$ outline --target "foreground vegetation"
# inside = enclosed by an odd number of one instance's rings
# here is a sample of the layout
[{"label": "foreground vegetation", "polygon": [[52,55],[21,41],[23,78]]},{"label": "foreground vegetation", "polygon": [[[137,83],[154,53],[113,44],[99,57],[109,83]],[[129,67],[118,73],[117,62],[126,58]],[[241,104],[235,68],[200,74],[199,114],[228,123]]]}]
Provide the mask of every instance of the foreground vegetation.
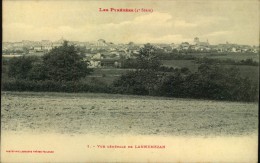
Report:
[{"label": "foreground vegetation", "polygon": [[[220,100],[239,101],[258,101],[259,97],[258,78],[253,80],[242,73],[241,69],[230,65],[258,67],[258,63],[250,59],[240,61],[208,59],[209,58],[198,58],[192,61],[188,57],[187,63],[192,62],[195,66],[187,68],[188,67],[176,68],[163,65],[160,59],[161,55],[157,53],[155,48],[148,43],[145,47],[140,49],[140,53],[136,59],[128,60],[124,60],[122,68],[129,68],[121,71],[116,78],[110,78],[108,82],[104,80],[110,77],[106,75],[116,76],[114,70],[109,70],[105,73],[104,70],[95,70],[94,73],[99,74],[102,78],[86,78],[93,70],[89,69],[87,63],[83,60],[83,56],[79,53],[75,47],[67,45],[65,41],[64,46],[54,49],[49,53],[40,58],[30,57],[25,57],[15,58],[6,63],[8,68],[4,68],[5,79],[2,83],[2,90],[11,91],[66,92],[90,92],[113,93],[159,96],[177,97],[186,98],[196,98]],[[177,54],[178,58],[182,56]],[[253,74],[248,72],[245,74]]]}]

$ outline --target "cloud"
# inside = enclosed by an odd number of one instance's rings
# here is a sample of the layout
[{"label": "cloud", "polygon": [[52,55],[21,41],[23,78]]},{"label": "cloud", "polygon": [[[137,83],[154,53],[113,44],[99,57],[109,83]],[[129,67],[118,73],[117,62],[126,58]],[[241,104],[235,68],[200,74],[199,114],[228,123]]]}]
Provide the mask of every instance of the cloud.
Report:
[{"label": "cloud", "polygon": [[192,41],[192,39],[185,38],[184,36],[179,34],[175,35],[174,34],[164,35],[157,37],[159,36],[154,36],[150,34],[145,34],[146,33],[137,35],[132,35],[128,38],[132,40],[137,40],[141,43],[180,43],[186,41]]},{"label": "cloud", "polygon": [[[139,43],[145,43],[149,42],[154,43],[158,43],[162,42],[169,43],[179,43],[185,41],[193,41],[187,38],[187,33],[188,31],[184,28],[193,28],[198,26],[198,24],[188,21],[180,19],[175,20],[175,19],[172,15],[168,13],[155,12],[147,14],[134,17],[130,19],[115,23],[116,22],[112,22],[100,24],[94,24],[90,22],[86,22],[80,26],[75,27],[72,25],[63,25],[55,27],[49,26],[35,27],[30,25],[22,24],[12,24],[4,28],[5,33],[8,37],[13,39],[17,36],[28,39],[36,38],[41,39],[58,39],[62,36],[66,39],[70,40],[87,41],[93,41],[102,38],[108,41],[111,41],[116,43],[133,41]],[[11,31],[9,27],[12,27]]]},{"label": "cloud", "polygon": [[228,21],[229,21],[229,19],[225,17],[213,16],[209,16],[201,15],[199,16],[194,18],[194,22],[195,21],[199,24],[206,26],[220,23],[224,23]]},{"label": "cloud", "polygon": [[231,33],[231,31],[217,31],[204,35],[207,36],[217,36],[226,35]]},{"label": "cloud", "polygon": [[108,27],[118,28],[128,26],[136,27],[145,26],[149,28],[149,26],[153,26],[168,27],[172,25],[171,18],[172,20],[172,16],[171,15],[166,13],[155,12],[153,13],[139,16],[131,20],[121,22],[117,23],[113,23],[103,24]]},{"label": "cloud", "polygon": [[10,29],[15,30],[16,29],[27,30],[35,28],[31,25],[22,23],[11,23],[9,24],[3,24],[3,28],[6,29]]},{"label": "cloud", "polygon": [[176,20],[174,24],[176,27],[197,27],[198,25],[194,23],[189,23],[183,20]]},{"label": "cloud", "polygon": [[155,12],[147,15],[143,15],[135,18],[134,21],[134,22],[149,23],[153,22],[160,23],[169,23],[169,22],[172,18],[172,16],[170,14],[166,13]]},{"label": "cloud", "polygon": [[159,40],[170,31],[173,26],[172,17],[170,14],[164,13],[155,12],[149,14],[138,16],[132,19],[116,23],[98,24],[85,24],[84,26],[77,28],[77,33],[82,33],[81,36],[86,38],[95,40],[99,38],[107,39],[109,41],[118,42],[127,42],[131,41],[138,42],[147,42]]},{"label": "cloud", "polygon": [[147,43],[146,42],[176,42],[188,41],[196,36],[203,40],[209,39],[213,43],[222,43],[227,40],[231,42],[255,44],[259,44],[259,31],[258,6],[259,2],[255,3],[236,2],[228,3],[213,2],[215,3],[201,1],[201,3],[195,2],[183,2],[180,4],[174,1],[148,3],[147,6],[153,6],[155,12],[151,13],[102,13],[98,12],[98,8],[121,7],[121,8],[134,7],[139,8],[144,3],[124,3],[112,2],[101,4],[93,1],[83,2],[72,2],[68,1],[60,3],[56,1],[52,2],[47,1],[39,2],[21,3],[17,1],[9,1],[4,3],[3,20],[3,41],[39,40],[44,39],[48,39],[54,41],[62,37],[69,40],[88,41],[94,41],[101,38],[116,43],[126,43],[130,41]]},{"label": "cloud", "polygon": [[71,31],[76,30],[69,26],[59,26],[58,30],[61,30],[63,32],[73,32]]}]

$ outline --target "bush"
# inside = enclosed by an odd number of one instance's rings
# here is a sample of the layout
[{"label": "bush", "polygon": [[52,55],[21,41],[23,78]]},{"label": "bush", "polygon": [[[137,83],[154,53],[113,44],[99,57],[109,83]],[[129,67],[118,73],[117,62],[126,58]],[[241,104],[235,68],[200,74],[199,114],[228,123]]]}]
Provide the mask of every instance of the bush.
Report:
[{"label": "bush", "polygon": [[106,85],[102,85],[95,83],[88,83],[80,81],[74,82],[76,81],[55,82],[57,81],[48,80],[42,81],[22,80],[10,80],[6,81],[2,81],[2,90],[5,91],[26,91],[45,92],[95,92],[110,93],[111,89]]},{"label": "bush", "polygon": [[179,69],[174,69],[171,74],[161,73],[156,71],[148,70],[142,70],[129,72],[123,75],[119,79],[115,81],[113,85],[118,93],[145,95],[168,96],[172,97],[193,98],[197,98],[219,100],[242,101],[258,101],[258,91],[257,86],[253,85],[252,81],[247,78],[243,78],[240,76],[239,69],[235,68],[223,68],[216,65],[203,64],[199,66],[198,72],[192,74],[187,68]]},{"label": "bush", "polygon": [[136,59],[125,59],[123,60],[122,60],[121,64],[121,68],[136,68],[138,64]]},{"label": "bush", "polygon": [[115,89],[117,93],[135,94],[140,95],[155,95],[156,93],[155,91],[157,86],[156,84],[158,81],[158,74],[156,71],[148,70],[138,70],[136,71],[131,71],[121,76],[118,80],[114,81],[113,86]]},{"label": "bush", "polygon": [[17,57],[10,59],[9,64],[8,62],[9,67],[8,76],[11,77],[18,79],[27,79],[31,69],[32,69],[33,65],[33,63],[38,59],[35,57],[27,57],[23,56],[21,57]]},{"label": "bush", "polygon": [[160,54],[156,53],[156,48],[150,44],[145,44],[143,48],[140,49],[139,54],[137,57],[136,62],[137,60],[137,69],[144,69],[157,70],[161,65],[161,63],[159,59],[159,55]]}]

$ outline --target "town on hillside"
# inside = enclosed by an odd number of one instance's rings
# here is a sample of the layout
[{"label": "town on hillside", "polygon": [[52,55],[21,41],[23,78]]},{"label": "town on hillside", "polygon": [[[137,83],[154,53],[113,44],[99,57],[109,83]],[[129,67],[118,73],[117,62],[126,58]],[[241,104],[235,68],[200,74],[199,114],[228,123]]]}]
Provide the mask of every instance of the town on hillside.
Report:
[{"label": "town on hillside", "polygon": [[[89,62],[89,66],[93,68],[106,67],[121,67],[120,59],[131,59],[135,58],[139,53],[139,49],[145,45],[143,44],[137,44],[133,42],[129,42],[128,44],[117,44],[110,42],[108,42],[103,39],[98,40],[94,42],[68,41],[68,44],[76,46],[85,56],[85,60]],[[215,45],[211,45],[208,40],[206,41],[201,41],[197,36],[192,43],[187,42],[183,42],[179,44],[153,43],[152,45],[164,53],[168,53],[177,52],[184,55],[188,53],[208,53],[212,52],[217,53],[252,53],[259,54],[259,46],[241,45],[228,43]],[[2,55],[3,57],[28,56],[40,56],[48,52],[52,49],[63,45],[65,39],[61,38],[60,40],[56,41],[45,40],[39,41],[35,41],[23,40],[20,42],[2,42]]]}]

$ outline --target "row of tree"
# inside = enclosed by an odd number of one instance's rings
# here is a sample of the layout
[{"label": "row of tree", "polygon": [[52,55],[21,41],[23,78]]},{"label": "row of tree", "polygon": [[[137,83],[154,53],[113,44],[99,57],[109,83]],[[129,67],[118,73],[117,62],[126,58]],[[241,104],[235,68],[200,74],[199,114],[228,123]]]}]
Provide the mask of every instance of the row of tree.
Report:
[{"label": "row of tree", "polygon": [[160,58],[155,48],[149,44],[140,49],[140,53],[134,61],[135,70],[126,73],[109,85],[95,81],[87,83],[82,80],[87,75],[92,72],[80,51],[70,44],[69,46],[66,41],[63,46],[54,49],[41,57],[19,57],[10,60],[8,74],[12,80],[4,81],[2,87],[4,90],[21,91],[53,91],[76,92],[100,92],[113,93],[132,94],[143,95],[164,96],[190,98],[197,98],[223,100],[246,101],[258,101],[258,87],[251,82],[248,78],[243,78],[240,76],[239,69],[233,68],[224,68],[212,63],[205,62],[200,65],[197,72],[193,73],[186,68],[178,69],[168,68],[161,66]]},{"label": "row of tree", "polygon": [[239,73],[239,69],[233,68],[224,68],[214,65],[203,64],[199,66],[198,72],[192,73],[189,71],[176,70],[171,73],[164,73],[159,71],[143,70],[139,70],[130,72],[126,74],[122,75],[120,79],[115,81],[113,86],[115,87],[117,92],[121,93],[142,95],[165,96],[173,97],[190,98],[213,99],[218,100],[245,101],[258,101],[258,89],[256,85],[253,85],[251,81],[247,78],[242,78]]}]

